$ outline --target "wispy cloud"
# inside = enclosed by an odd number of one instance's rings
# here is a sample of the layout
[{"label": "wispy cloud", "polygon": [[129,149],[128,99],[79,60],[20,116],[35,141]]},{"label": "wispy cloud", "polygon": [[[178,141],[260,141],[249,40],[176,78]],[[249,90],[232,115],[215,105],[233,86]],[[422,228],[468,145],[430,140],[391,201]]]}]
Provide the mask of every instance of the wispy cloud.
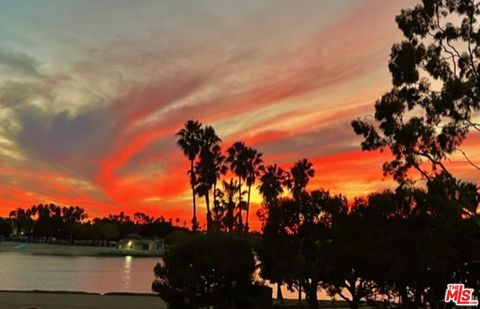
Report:
[{"label": "wispy cloud", "polygon": [[394,23],[394,16],[409,3],[398,1],[339,2],[335,1],[270,2],[262,1],[227,2],[210,0],[201,2],[142,1],[142,5],[134,5],[129,1],[76,1],[58,3],[52,0],[41,4],[26,1],[15,5],[0,3],[0,9],[10,14],[0,21],[0,37],[6,38],[0,46],[0,188],[1,215],[10,208],[48,200],[60,203],[80,204],[96,215],[123,210],[142,210],[174,217],[188,217],[189,209],[186,161],[176,149],[174,135],[187,119],[198,119],[215,127],[227,146],[240,138],[262,151],[268,161],[288,166],[297,159],[308,157],[315,161],[318,176],[312,185],[333,188],[351,196],[391,185],[381,180],[381,155],[360,152],[358,139],[350,128],[350,119],[372,112],[373,103],[390,85],[387,63],[391,44],[401,38]]}]

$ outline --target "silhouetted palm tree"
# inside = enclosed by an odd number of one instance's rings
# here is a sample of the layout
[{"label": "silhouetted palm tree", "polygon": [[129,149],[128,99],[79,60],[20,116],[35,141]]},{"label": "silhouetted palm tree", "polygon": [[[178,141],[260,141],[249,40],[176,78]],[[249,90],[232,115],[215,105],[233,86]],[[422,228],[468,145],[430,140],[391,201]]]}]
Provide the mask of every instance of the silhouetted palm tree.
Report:
[{"label": "silhouetted palm tree", "polygon": [[240,209],[245,208],[242,198],[243,193],[242,190],[243,181],[247,179],[248,173],[248,168],[247,166],[248,162],[247,157],[248,153],[248,149],[243,141],[236,141],[231,147],[227,149],[227,153],[226,162],[229,163],[230,169],[238,178],[238,187],[239,205]]},{"label": "silhouetted palm tree", "polygon": [[218,145],[212,149],[214,167],[216,176],[215,179],[213,186],[214,197],[214,201],[215,207],[217,204],[217,193],[216,195],[218,181],[222,176],[226,174],[228,170],[228,166],[226,164],[226,157],[222,154],[221,149],[222,148]]},{"label": "silhouetted palm tree", "polygon": [[214,181],[212,177],[211,159],[209,154],[204,152],[200,154],[200,160],[196,164],[195,168],[196,178],[196,183],[195,190],[199,197],[205,197],[206,213],[207,230],[210,230],[211,223],[210,204],[209,193]]},{"label": "silhouetted palm tree", "polygon": [[194,170],[194,162],[198,155],[200,151],[201,145],[201,139],[202,133],[201,122],[190,120],[185,123],[185,127],[180,130],[176,135],[177,139],[177,145],[183,152],[190,162],[190,168],[188,172],[190,179],[190,183],[192,191],[193,214],[192,221],[192,230],[196,232],[197,226],[196,207],[195,188],[196,180]]},{"label": "silhouetted palm tree", "polygon": [[79,223],[87,218],[88,216],[84,209],[80,207],[76,206],[75,207],[71,206],[69,207],[63,207],[61,211],[62,211],[62,214],[64,223],[69,230],[69,239],[70,243],[72,241],[74,228],[76,223]]},{"label": "silhouetted palm tree", "polygon": [[298,160],[290,170],[291,179],[289,183],[289,187],[291,190],[292,194],[295,199],[299,199],[305,191],[306,187],[308,184],[310,179],[314,177],[315,171],[313,167],[313,163],[306,159]]},{"label": "silhouetted palm tree", "polygon": [[216,134],[214,129],[209,125],[202,130],[200,144],[200,158],[195,167],[195,171],[197,175],[197,181],[196,190],[199,196],[204,196],[205,198],[207,213],[206,217],[207,223],[207,230],[211,230],[212,219],[210,205],[210,191],[217,181],[217,166],[216,166],[219,154],[221,155],[220,147],[218,144],[221,140]]},{"label": "silhouetted palm tree", "polygon": [[239,187],[239,182],[232,179],[228,182],[224,180],[222,183],[222,190],[218,190],[218,196],[219,202],[216,208],[216,214],[217,220],[221,220],[221,224],[228,232],[232,232],[235,230],[243,231],[242,212],[242,207],[239,201],[238,193]]},{"label": "silhouetted palm tree", "polygon": [[264,201],[268,207],[273,207],[271,206],[277,205],[278,197],[284,192],[283,187],[288,184],[289,173],[284,170],[276,164],[261,168],[260,183],[258,187],[259,191],[263,197]]},{"label": "silhouetted palm tree", "polygon": [[245,229],[247,233],[249,229],[249,212],[250,208],[251,188],[260,174],[260,170],[263,165],[262,153],[259,152],[255,149],[249,146],[246,151],[246,158],[247,162],[246,167],[247,168],[246,185],[248,186],[247,197],[247,207],[246,212]]},{"label": "silhouetted palm tree", "polygon": [[[288,186],[290,176],[288,172],[274,164],[275,165],[270,165],[261,168],[260,183],[258,187],[259,191],[263,197],[265,205],[264,211],[267,212],[262,215],[258,215],[264,218],[268,218],[273,210],[278,206],[278,201],[279,197],[284,191],[284,187]],[[284,280],[277,280],[277,297],[282,303],[284,302],[282,293],[281,292],[281,287]]]}]

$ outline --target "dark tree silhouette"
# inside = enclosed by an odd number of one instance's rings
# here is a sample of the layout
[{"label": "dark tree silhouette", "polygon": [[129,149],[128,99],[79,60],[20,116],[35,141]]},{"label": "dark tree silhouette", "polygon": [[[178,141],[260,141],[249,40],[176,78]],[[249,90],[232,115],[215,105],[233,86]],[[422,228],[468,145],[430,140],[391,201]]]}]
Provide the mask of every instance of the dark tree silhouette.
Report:
[{"label": "dark tree silhouette", "polygon": [[276,206],[278,201],[279,196],[284,192],[284,186],[288,185],[289,174],[284,170],[280,167],[275,164],[274,165],[270,165],[261,168],[260,183],[258,186],[259,191],[264,199],[264,202],[267,208]]},{"label": "dark tree silhouette", "polygon": [[206,208],[207,212],[206,216],[207,226],[207,230],[210,231],[212,227],[212,217],[210,205],[210,192],[217,182],[217,176],[221,169],[218,165],[222,163],[220,160],[221,152],[219,143],[221,140],[217,135],[212,126],[206,126],[201,132],[199,161],[196,162],[195,170],[197,177],[196,192],[201,196],[205,197]]},{"label": "dark tree silhouette", "polygon": [[218,229],[230,232],[236,231],[241,232],[243,231],[242,211],[242,203],[240,202],[239,187],[239,183],[231,178],[230,181],[222,181],[222,189],[217,189],[216,196],[217,194],[217,204],[214,209],[215,217],[215,223]]},{"label": "dark tree silhouette", "polygon": [[0,218],[0,240],[4,237],[8,237],[11,235],[12,231],[12,225],[9,219]]},{"label": "dark tree silhouette", "polygon": [[271,208],[263,228],[264,238],[263,244],[264,250],[259,250],[260,265],[263,275],[270,279],[286,282],[290,285],[294,284],[301,287],[306,294],[309,307],[313,309],[319,308],[317,293],[321,283],[326,277],[327,248],[331,242],[331,227],[336,217],[345,214],[347,207],[346,200],[341,196],[333,196],[328,191],[318,190],[305,193],[301,200],[290,198],[283,198],[279,200],[277,206]]},{"label": "dark tree silhouette", "polygon": [[198,223],[196,213],[196,200],[195,196],[196,194],[195,190],[196,180],[194,168],[194,162],[199,154],[201,146],[201,141],[202,133],[201,122],[190,120],[185,123],[184,129],[183,127],[176,135],[177,137],[177,145],[188,159],[190,163],[190,168],[188,172],[192,193],[193,212],[192,221],[192,230],[196,231],[198,227]]},{"label": "dark tree silhouette", "polygon": [[[480,167],[470,160],[468,156],[460,147],[470,130],[480,132],[480,124],[474,122],[473,115],[480,110],[480,80],[479,76],[480,40],[479,3],[469,0],[425,0],[412,9],[403,10],[396,18],[396,22],[406,38],[392,47],[389,66],[392,77],[393,88],[375,103],[375,113],[373,121],[358,119],[351,123],[356,133],[363,136],[362,148],[369,151],[388,148],[394,156],[393,160],[385,163],[383,167],[384,173],[392,175],[399,183],[405,183],[411,175],[409,171],[413,169],[426,179],[431,179],[436,175],[442,173],[456,182],[448,168],[446,162],[453,153],[457,152],[464,156],[465,160],[480,172]],[[471,199],[461,204],[466,214],[474,216],[478,204],[467,204]],[[480,219],[476,218],[479,225]]]},{"label": "dark tree silhouette", "polygon": [[161,264],[157,264],[154,270],[156,278],[151,287],[168,303],[170,308],[205,308],[209,307],[218,308],[253,308],[249,294],[253,286],[253,273],[255,269],[255,261],[251,246],[245,239],[241,239],[231,234],[208,233],[204,235],[198,234],[193,236],[185,235],[174,243],[170,251],[166,253]]},{"label": "dark tree silhouette", "polygon": [[134,212],[133,220],[134,224],[141,225],[154,223],[154,219],[153,217],[141,212],[136,212],[135,214]]},{"label": "dark tree silhouette", "polygon": [[164,238],[172,232],[176,230],[182,230],[181,228],[173,226],[171,219],[167,221],[163,216],[156,218],[141,212],[136,212],[132,217],[122,212],[91,220],[87,220],[88,215],[84,209],[78,206],[58,206],[54,204],[38,204],[26,209],[20,208],[11,211],[9,216],[8,223],[13,233],[13,237],[27,236],[29,241],[39,241],[50,242],[54,239],[58,242],[63,240],[74,243],[76,240],[91,241],[95,243],[105,245],[109,241],[116,240],[127,237],[130,234],[138,234],[143,237]]},{"label": "dark tree silhouette", "polygon": [[325,246],[325,269],[324,279],[322,285],[331,296],[339,296],[349,304],[350,308],[355,309],[359,307],[361,301],[374,296],[379,290],[375,278],[381,282],[380,276],[376,276],[379,269],[385,265],[385,253],[378,249],[378,244],[376,244],[376,235],[372,230],[371,226],[380,223],[370,217],[362,215],[363,206],[368,204],[361,204],[359,199],[356,204],[351,208],[351,212],[338,216],[332,224],[331,231],[331,242]]},{"label": "dark tree silhouette", "polygon": [[291,180],[290,178],[289,186],[292,192],[293,198],[299,199],[305,192],[307,186],[311,178],[315,177],[315,171],[313,167],[313,163],[306,159],[298,160],[290,170]]},{"label": "dark tree silhouette", "polygon": [[[230,147],[227,150],[226,162],[229,164],[230,169],[238,178],[238,186],[239,206],[241,210],[246,209],[246,204],[242,198],[244,193],[242,188],[244,181],[247,178],[249,170],[248,169],[248,149],[243,141],[237,141]],[[243,221],[241,213],[240,217],[243,227]]]},{"label": "dark tree silhouette", "polygon": [[45,237],[44,241],[47,242],[48,238],[59,237],[61,226],[61,208],[53,204],[40,204],[34,206],[31,208],[33,217],[37,217],[35,226],[33,230],[33,236],[38,239],[43,236]]},{"label": "dark tree silhouette", "polygon": [[[258,186],[259,191],[263,198],[263,208],[257,214],[263,225],[263,232],[264,236],[262,246],[258,249],[259,253],[262,258],[262,276],[277,284],[277,298],[284,303],[281,287],[286,278],[286,274],[288,268],[290,247],[284,235],[280,232],[281,217],[281,213],[278,209],[278,203],[279,197],[284,191],[284,187],[288,186],[289,173],[275,165],[262,166],[260,169],[260,183]],[[282,261],[277,257],[283,256]]]},{"label": "dark tree silhouette", "polygon": [[245,227],[245,231],[248,232],[249,228],[249,213],[250,207],[251,189],[259,175],[263,165],[262,153],[259,152],[255,149],[249,146],[246,151],[246,166],[247,170],[246,179],[246,184],[248,188],[247,195],[247,201]]},{"label": "dark tree silhouette", "polygon": [[69,240],[72,241],[73,237],[74,229],[76,225],[77,224],[88,218],[88,214],[86,213],[84,209],[77,206],[74,207],[72,206],[68,207],[63,207],[62,210],[63,221],[65,226],[68,229],[69,233]]},{"label": "dark tree silhouette", "polygon": [[30,209],[17,208],[17,209],[10,211],[9,216],[14,226],[14,231],[15,229],[18,234],[21,234],[30,237],[32,234],[34,225],[34,221],[32,217],[32,213]]},{"label": "dark tree silhouette", "polygon": [[[465,282],[461,274],[465,274],[464,267],[472,263],[469,256],[463,253],[469,241],[474,221],[462,219],[461,209],[457,203],[448,198],[441,175],[428,182],[427,190],[409,187],[400,188],[395,192],[388,191],[381,193],[370,194],[367,201],[357,201],[354,209],[358,216],[359,223],[370,230],[368,239],[375,267],[370,270],[370,275],[385,294],[391,294],[400,296],[402,308],[415,308],[429,306],[433,308],[442,308],[442,301],[445,291],[445,286],[450,282]],[[479,284],[474,281],[467,282],[474,288]],[[360,271],[366,270],[359,265],[356,267]],[[475,269],[468,266],[470,273]],[[337,242],[340,246],[346,242]],[[379,254],[375,256],[377,249]]]},{"label": "dark tree silhouette", "polygon": [[212,150],[213,162],[213,166],[212,166],[215,172],[215,180],[213,184],[214,205],[215,206],[213,207],[218,209],[219,205],[218,196],[218,182],[220,181],[221,177],[225,175],[228,171],[228,167],[226,163],[226,158],[222,153],[221,148],[219,145],[218,147],[214,147]]}]

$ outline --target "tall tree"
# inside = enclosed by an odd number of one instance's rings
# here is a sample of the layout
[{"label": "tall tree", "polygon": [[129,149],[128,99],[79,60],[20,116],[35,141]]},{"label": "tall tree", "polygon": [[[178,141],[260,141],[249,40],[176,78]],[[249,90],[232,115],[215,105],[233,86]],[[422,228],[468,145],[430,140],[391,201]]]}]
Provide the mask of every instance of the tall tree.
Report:
[{"label": "tall tree", "polygon": [[259,251],[259,257],[261,261],[261,270],[263,274],[279,283],[283,282],[300,285],[306,296],[310,308],[315,309],[319,306],[317,296],[318,289],[326,274],[325,263],[327,255],[326,249],[331,242],[331,226],[335,218],[346,212],[347,206],[346,199],[341,196],[334,196],[324,189],[310,192],[306,192],[302,199],[284,198],[279,199],[277,205],[271,208],[263,229],[263,245],[266,250]]},{"label": "tall tree", "polygon": [[217,195],[217,185],[222,176],[223,176],[227,173],[228,169],[228,167],[226,163],[226,156],[222,154],[221,146],[217,146],[212,149],[213,159],[213,164],[215,172],[215,180],[213,185],[214,199],[214,206],[217,206],[218,202]]},{"label": "tall tree", "polygon": [[[260,182],[258,189],[263,198],[264,204],[262,210],[257,213],[263,225],[263,240],[262,244],[258,250],[262,260],[262,267],[261,265],[262,276],[277,284],[277,297],[282,303],[284,302],[281,288],[286,277],[286,270],[289,266],[287,262],[290,248],[286,235],[281,230],[282,212],[279,208],[279,198],[288,184],[289,174],[276,164],[261,167]],[[282,259],[277,258],[281,255]]]},{"label": "tall tree", "polygon": [[211,230],[212,224],[212,218],[210,204],[210,192],[217,180],[217,172],[219,168],[216,164],[219,164],[218,160],[221,153],[219,143],[221,140],[217,135],[212,126],[206,126],[201,132],[199,161],[197,163],[195,167],[195,171],[197,175],[197,183],[196,190],[199,196],[204,196],[207,210],[206,218],[207,224],[207,230]]},{"label": "tall tree", "polygon": [[243,202],[243,184],[246,179],[248,175],[248,149],[243,141],[236,141],[232,146],[227,149],[227,154],[226,161],[229,165],[230,169],[238,178],[238,187],[239,205],[240,209],[246,208],[246,203]]},{"label": "tall tree", "polygon": [[[367,216],[362,216],[358,211],[365,207],[356,200],[356,204],[351,209],[352,211],[342,216],[337,217],[332,224],[331,233],[331,242],[325,246],[326,258],[324,262],[326,266],[325,276],[322,285],[331,296],[337,295],[348,303],[351,309],[357,309],[362,301],[374,296],[378,289],[374,279],[378,279],[381,277],[376,275],[381,271],[385,271],[386,261],[386,257],[384,252],[378,250],[378,237],[372,230],[372,225],[379,224],[383,218],[377,218],[377,220],[372,220]],[[384,232],[388,235],[388,230]]]},{"label": "tall tree", "polygon": [[264,201],[267,207],[271,207],[276,206],[279,196],[284,192],[284,188],[288,183],[289,174],[284,170],[276,164],[261,167],[260,183],[258,186],[259,191],[263,197]]},{"label": "tall tree", "polygon": [[9,216],[15,227],[16,233],[19,234],[27,236],[30,238],[31,235],[34,227],[34,221],[32,217],[33,215],[30,209],[17,208],[17,209],[10,211]]},{"label": "tall tree", "polygon": [[217,228],[222,229],[228,232],[239,231],[243,231],[242,210],[240,202],[240,198],[238,194],[239,183],[233,179],[230,179],[230,181],[222,181],[222,189],[217,189],[217,200],[218,202],[215,206],[214,210]]},{"label": "tall tree", "polygon": [[177,146],[182,150],[184,154],[188,159],[190,163],[190,168],[188,172],[192,193],[193,212],[192,221],[192,230],[196,231],[198,227],[198,223],[196,213],[196,194],[195,190],[196,180],[194,168],[194,163],[196,159],[199,154],[201,146],[202,126],[200,122],[192,120],[190,120],[185,123],[184,129],[183,127],[176,135],[177,139]]},{"label": "tall tree", "polygon": [[[410,169],[416,170],[423,178],[430,179],[441,173],[454,180],[446,162],[456,151],[480,173],[480,166],[474,163],[460,146],[471,130],[480,132],[480,123],[476,123],[474,116],[480,109],[480,4],[472,0],[424,0],[414,8],[403,10],[395,19],[404,36],[404,41],[393,46],[388,67],[391,73],[393,88],[376,102],[374,120],[360,119],[351,122],[356,133],[363,136],[362,148],[369,151],[388,148],[393,155],[393,160],[384,163],[383,168],[385,174],[393,175],[394,179],[402,183],[408,182]],[[467,215],[474,216],[478,204],[469,204],[470,200],[464,200],[461,206]],[[479,195],[477,187],[475,194]]]},{"label": "tall tree", "polygon": [[55,230],[54,220],[55,212],[55,208],[48,204],[38,204],[31,207],[33,217],[36,217],[36,223],[33,232],[33,236],[38,239],[39,238],[44,237],[44,241],[46,242],[48,241],[48,237],[52,237]]},{"label": "tall tree", "polygon": [[86,213],[84,209],[78,206],[71,206],[69,207],[63,207],[62,210],[63,222],[68,230],[69,234],[69,240],[72,241],[74,229],[76,224],[80,223],[84,220],[88,218],[88,214]]},{"label": "tall tree", "polygon": [[292,194],[294,198],[299,199],[303,195],[310,180],[312,178],[315,176],[315,171],[313,167],[313,163],[306,159],[298,160],[290,170],[291,180],[289,184]]},{"label": "tall tree", "polygon": [[255,149],[249,146],[246,151],[246,164],[247,171],[246,180],[246,184],[248,188],[247,195],[247,205],[246,212],[245,229],[247,233],[249,229],[249,213],[250,207],[251,189],[255,182],[258,177],[259,177],[261,169],[263,165],[262,153],[259,152]]}]

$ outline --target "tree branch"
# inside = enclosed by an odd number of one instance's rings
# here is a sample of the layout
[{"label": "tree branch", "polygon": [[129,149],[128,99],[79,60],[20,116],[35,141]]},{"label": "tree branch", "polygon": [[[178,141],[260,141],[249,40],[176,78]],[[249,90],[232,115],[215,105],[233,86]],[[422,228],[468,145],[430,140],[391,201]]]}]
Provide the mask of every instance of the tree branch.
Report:
[{"label": "tree branch", "polygon": [[351,300],[347,297],[342,294],[342,292],[337,292],[338,295],[343,299],[348,302],[351,302]]},{"label": "tree branch", "polygon": [[464,151],[459,148],[456,148],[455,150],[461,153],[469,164],[473,166],[473,167],[479,171],[480,171],[480,166],[476,164],[472,161],[471,160]]},{"label": "tree branch", "polygon": [[441,161],[436,160],[430,155],[426,153],[419,151],[418,151],[411,149],[412,153],[416,154],[417,155],[422,156],[428,159],[432,164],[440,166],[441,169],[450,177],[452,177],[452,175],[444,165]]},{"label": "tree branch", "polygon": [[478,123],[472,122],[471,120],[467,119],[466,122],[470,125],[468,126],[472,127],[479,132],[480,132],[480,124]]}]

